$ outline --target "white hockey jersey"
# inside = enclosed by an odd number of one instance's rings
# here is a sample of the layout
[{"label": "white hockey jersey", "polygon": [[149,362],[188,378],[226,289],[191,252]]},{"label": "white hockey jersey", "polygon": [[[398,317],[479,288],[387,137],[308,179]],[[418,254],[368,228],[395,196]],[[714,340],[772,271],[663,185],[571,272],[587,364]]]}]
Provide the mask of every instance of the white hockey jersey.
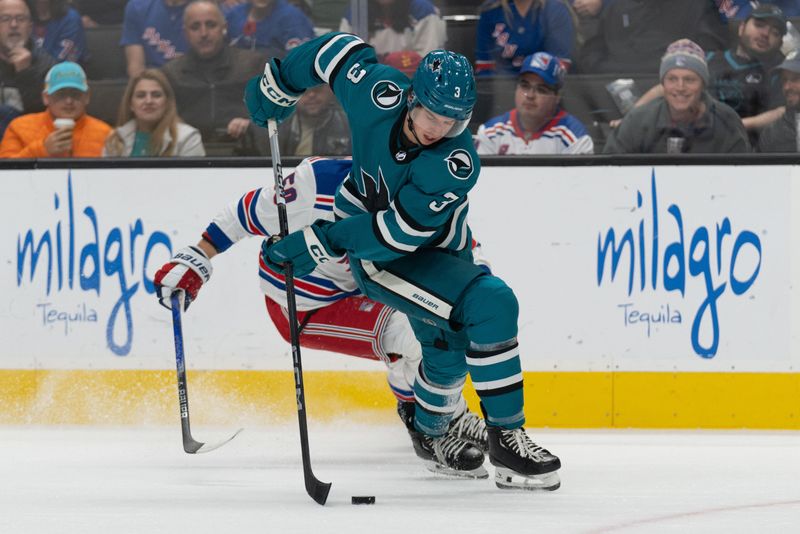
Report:
[{"label": "white hockey jersey", "polygon": [[[319,219],[334,221],[333,208],[334,196],[339,185],[349,172],[353,162],[349,159],[306,158],[291,174],[284,177],[284,188],[289,227],[290,232],[301,229]],[[221,253],[240,240],[250,236],[267,237],[279,233],[279,222],[274,185],[245,193],[236,203],[229,206],[216,216],[202,235]],[[295,279],[296,304],[299,311],[307,311],[323,307],[333,302],[359,293],[350,270],[349,263],[346,256],[337,262],[329,262],[318,266],[312,274]],[[287,303],[284,276],[270,269],[259,256],[259,273],[262,291],[271,299],[285,307]]]},{"label": "white hockey jersey", "polygon": [[526,135],[519,123],[516,110],[512,110],[488,121],[479,127],[475,140],[475,146],[479,155],[523,155],[592,154],[594,149],[592,140],[585,127],[577,118],[563,110],[559,110],[552,120],[537,132],[531,135]]}]

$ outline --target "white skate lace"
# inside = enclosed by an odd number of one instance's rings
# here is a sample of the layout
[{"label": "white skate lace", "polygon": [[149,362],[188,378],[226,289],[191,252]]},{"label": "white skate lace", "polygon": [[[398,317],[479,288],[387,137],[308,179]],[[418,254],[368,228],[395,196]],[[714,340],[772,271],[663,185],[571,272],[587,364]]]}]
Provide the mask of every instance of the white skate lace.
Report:
[{"label": "white skate lace", "polygon": [[546,461],[545,455],[549,455],[549,451],[538,445],[531,440],[523,428],[512,430],[501,430],[502,440],[507,448],[511,449],[520,456],[530,458],[536,461]]},{"label": "white skate lace", "polygon": [[485,444],[488,440],[487,429],[484,420],[470,411],[466,411],[459,419],[454,422],[449,433],[480,443]]},{"label": "white skate lace", "polygon": [[446,436],[432,440],[433,449],[436,454],[438,460],[443,464],[448,465],[451,463],[448,459],[456,458],[461,451],[468,445],[468,443],[452,436]]}]

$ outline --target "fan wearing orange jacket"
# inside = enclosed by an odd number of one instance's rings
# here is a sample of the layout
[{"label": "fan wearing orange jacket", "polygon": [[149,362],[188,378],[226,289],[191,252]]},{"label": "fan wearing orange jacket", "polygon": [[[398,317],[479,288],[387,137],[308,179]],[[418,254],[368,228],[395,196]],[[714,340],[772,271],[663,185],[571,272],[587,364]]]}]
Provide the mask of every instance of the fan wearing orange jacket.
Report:
[{"label": "fan wearing orange jacket", "polygon": [[112,129],[108,124],[85,113],[90,98],[88,85],[85,73],[77,63],[63,62],[52,67],[46,75],[45,86],[42,97],[47,108],[44,112],[27,114],[14,119],[9,125],[0,144],[0,158],[92,157],[100,157],[106,138]]}]

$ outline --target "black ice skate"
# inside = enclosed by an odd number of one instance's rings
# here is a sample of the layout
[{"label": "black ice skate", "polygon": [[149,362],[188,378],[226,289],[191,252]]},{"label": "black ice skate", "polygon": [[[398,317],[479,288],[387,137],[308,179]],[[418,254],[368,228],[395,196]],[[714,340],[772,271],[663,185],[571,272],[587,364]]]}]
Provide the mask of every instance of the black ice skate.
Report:
[{"label": "black ice skate", "polygon": [[468,441],[477,447],[486,454],[489,454],[488,435],[485,420],[467,409],[460,417],[452,421],[449,429],[448,434]]},{"label": "black ice skate", "polygon": [[560,487],[560,480],[557,470],[561,468],[560,459],[542,447],[535,444],[528,436],[523,428],[508,430],[497,427],[489,426],[488,431],[490,463],[496,467],[495,482],[498,488],[505,489],[544,490],[553,491]]},{"label": "black ice skate", "polygon": [[483,466],[485,457],[482,451],[467,440],[453,435],[449,433],[437,438],[427,436],[417,431],[414,426],[414,418],[415,404],[410,402],[398,402],[398,413],[405,424],[410,435],[415,452],[425,465],[427,469],[435,473],[466,478],[488,478],[488,472]]}]

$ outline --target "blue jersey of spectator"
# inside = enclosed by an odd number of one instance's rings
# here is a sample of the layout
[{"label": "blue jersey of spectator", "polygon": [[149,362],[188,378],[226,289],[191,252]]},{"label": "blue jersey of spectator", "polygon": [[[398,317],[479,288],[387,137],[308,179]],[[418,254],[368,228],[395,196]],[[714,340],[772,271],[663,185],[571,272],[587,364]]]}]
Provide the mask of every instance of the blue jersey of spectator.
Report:
[{"label": "blue jersey of spectator", "polygon": [[139,45],[143,47],[145,56],[145,63],[147,67],[160,67],[168,61],[184,53],[187,49],[183,31],[183,14],[186,6],[186,2],[179,5],[167,5],[164,0],[129,0],[125,10],[122,38],[120,42],[120,46]]},{"label": "blue jersey of spectator", "polygon": [[561,0],[535,0],[526,3],[529,7],[525,15],[521,15],[517,7],[518,0],[489,0],[480,7],[480,17],[477,29],[476,56],[476,74],[517,74],[525,57],[539,51],[544,51],[561,58],[568,63],[572,61],[575,42],[575,31],[572,17],[568,8]]},{"label": "blue jersey of spectator", "polygon": [[275,0],[266,8],[265,15],[260,19],[254,2],[248,2],[235,6],[227,12],[228,35],[232,46],[248,49],[268,49],[271,53],[280,54],[315,36],[311,20],[298,8],[288,3],[284,0]]},{"label": "blue jersey of spectator", "polygon": [[36,23],[34,30],[35,45],[46,50],[57,62],[68,61],[84,64],[88,58],[88,52],[85,35],[80,15],[74,8],[69,8],[64,16]]},{"label": "blue jersey of spectator", "polygon": [[[719,8],[720,12],[726,19],[743,20],[749,16],[753,9],[753,7],[749,0],[715,0]],[[796,0],[761,0],[759,4],[773,4],[780,8],[786,17],[796,17],[800,16],[800,1]]]}]

